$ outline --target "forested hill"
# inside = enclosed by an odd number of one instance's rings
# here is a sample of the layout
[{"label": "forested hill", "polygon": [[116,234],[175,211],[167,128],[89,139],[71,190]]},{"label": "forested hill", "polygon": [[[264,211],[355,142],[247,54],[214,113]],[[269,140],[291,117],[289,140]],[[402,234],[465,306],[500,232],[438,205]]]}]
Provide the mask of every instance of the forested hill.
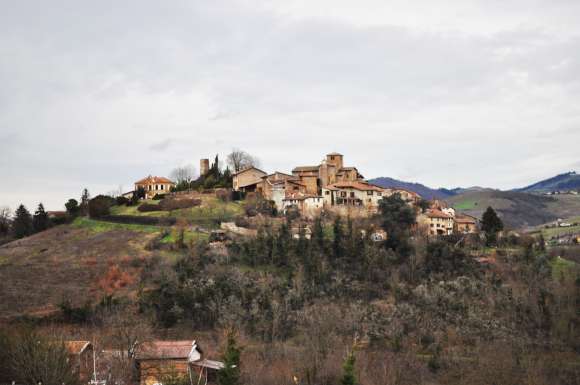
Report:
[{"label": "forested hill", "polygon": [[572,190],[580,190],[580,176],[575,172],[570,172],[561,174],[554,177],[543,180],[528,186],[522,188],[516,189],[513,191],[540,193],[553,191]]},{"label": "forested hill", "polygon": [[413,182],[407,182],[388,177],[380,177],[373,179],[369,180],[369,182],[385,188],[401,188],[413,191],[417,193],[422,197],[426,199],[445,199],[455,195],[455,191],[442,188],[437,189],[431,188],[422,184]]}]

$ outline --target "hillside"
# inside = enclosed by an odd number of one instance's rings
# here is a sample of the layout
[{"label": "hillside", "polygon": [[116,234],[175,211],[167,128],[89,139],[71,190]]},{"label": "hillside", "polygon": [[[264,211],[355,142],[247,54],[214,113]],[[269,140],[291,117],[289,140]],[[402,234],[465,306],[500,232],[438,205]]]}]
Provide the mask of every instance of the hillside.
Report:
[{"label": "hillside", "polygon": [[509,192],[492,190],[473,191],[451,197],[446,200],[456,209],[480,219],[487,206],[491,206],[496,210],[508,226],[514,228],[520,228],[534,226],[553,221],[559,218],[567,218],[580,215],[580,196],[568,195],[549,197],[520,192]]},{"label": "hillside", "polygon": [[543,180],[528,186],[522,188],[516,189],[513,191],[525,192],[542,193],[554,191],[580,190],[580,176],[575,172],[570,172],[561,174],[554,177]]},{"label": "hillside", "polygon": [[111,291],[130,296],[139,284],[141,273],[153,254],[144,246],[162,230],[151,226],[134,226],[103,223],[86,219],[81,219],[72,224],[59,226],[27,238],[9,243],[0,247],[0,295],[0,313],[3,319],[26,314],[40,316],[53,314],[57,309],[57,305],[64,300],[71,300],[75,306],[81,306],[87,301],[98,301]]},{"label": "hillside", "polygon": [[385,188],[401,188],[413,191],[417,193],[422,197],[426,199],[445,199],[455,195],[454,190],[445,189],[443,188],[435,189],[431,188],[419,183],[411,182],[407,182],[395,179],[388,177],[380,177],[373,179],[369,180],[369,182]]}]

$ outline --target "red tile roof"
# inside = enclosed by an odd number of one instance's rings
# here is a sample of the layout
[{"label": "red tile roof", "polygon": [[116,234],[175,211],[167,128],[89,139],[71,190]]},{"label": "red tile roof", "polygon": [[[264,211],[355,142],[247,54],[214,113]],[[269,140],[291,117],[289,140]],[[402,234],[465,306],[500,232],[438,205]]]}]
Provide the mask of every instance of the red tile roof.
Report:
[{"label": "red tile roof", "polygon": [[69,353],[70,354],[80,354],[84,351],[91,345],[91,341],[65,341],[64,343],[65,347]]},{"label": "red tile roof", "polygon": [[445,213],[439,210],[429,210],[426,212],[426,216],[430,218],[438,218],[449,219],[453,218],[452,216]]},{"label": "red tile roof", "polygon": [[346,189],[354,189],[362,191],[376,191],[381,192],[385,191],[385,189],[367,182],[359,181],[347,181],[343,182],[338,182],[327,186],[326,188],[331,190]]},{"label": "red tile roof", "polygon": [[134,184],[142,185],[157,184],[155,183],[166,184],[174,184],[174,182],[164,177],[153,176],[149,175],[149,176],[138,181]]},{"label": "red tile roof", "polygon": [[473,217],[465,214],[457,214],[455,218],[455,221],[459,223],[470,224],[476,224],[477,222],[476,218]]}]

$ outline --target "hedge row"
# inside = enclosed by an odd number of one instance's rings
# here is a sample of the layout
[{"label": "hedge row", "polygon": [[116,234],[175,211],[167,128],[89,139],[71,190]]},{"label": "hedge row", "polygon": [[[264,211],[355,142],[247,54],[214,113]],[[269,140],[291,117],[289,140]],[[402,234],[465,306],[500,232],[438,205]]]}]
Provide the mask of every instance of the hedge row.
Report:
[{"label": "hedge row", "polygon": [[172,217],[151,217],[143,216],[121,215],[109,215],[98,218],[105,221],[117,223],[128,224],[149,225],[168,226],[172,226],[176,224],[176,218]]}]

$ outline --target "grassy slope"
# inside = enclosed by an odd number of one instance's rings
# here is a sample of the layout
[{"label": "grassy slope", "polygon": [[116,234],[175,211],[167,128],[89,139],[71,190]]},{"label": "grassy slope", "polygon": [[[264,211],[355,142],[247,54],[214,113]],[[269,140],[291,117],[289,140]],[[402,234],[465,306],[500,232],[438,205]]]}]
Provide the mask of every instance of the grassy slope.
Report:
[{"label": "grassy slope", "polygon": [[535,226],[556,220],[558,218],[568,218],[580,215],[580,196],[563,196],[549,197],[524,193],[495,191],[480,191],[478,192],[470,192],[449,198],[448,201],[453,207],[470,215],[480,218],[487,207],[491,206],[498,212],[508,226],[516,228],[531,226]]},{"label": "grassy slope", "polygon": [[[201,223],[219,220],[220,221],[226,221],[233,220],[234,217],[243,213],[243,206],[238,202],[223,202],[213,196],[202,196],[202,205],[198,207],[168,211],[143,212],[138,211],[138,206],[115,206],[111,211],[111,215],[132,215],[141,216],[164,217],[171,217],[180,218],[191,223]],[[146,203],[153,203],[157,205],[158,201],[147,200]]]}]

